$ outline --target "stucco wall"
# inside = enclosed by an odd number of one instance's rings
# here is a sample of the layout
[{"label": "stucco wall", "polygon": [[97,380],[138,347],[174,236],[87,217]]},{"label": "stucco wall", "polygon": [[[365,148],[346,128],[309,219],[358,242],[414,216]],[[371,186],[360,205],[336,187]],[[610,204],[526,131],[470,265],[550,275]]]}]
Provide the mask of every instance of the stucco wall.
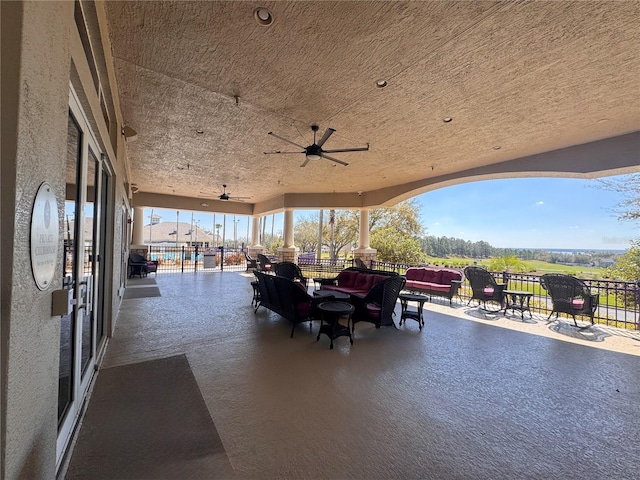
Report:
[{"label": "stucco wall", "polygon": [[[3,407],[3,478],[55,478],[57,421],[57,388],[60,326],[58,317],[51,317],[51,291],[61,286],[62,246],[59,251],[59,261],[53,284],[45,291],[38,290],[33,279],[30,262],[29,244],[31,209],[38,186],[45,180],[51,184],[58,199],[59,219],[63,219],[66,139],[70,59],[68,46],[70,28],[73,23],[73,2],[2,2],[2,29],[13,32],[21,28],[19,63],[5,64],[5,47],[3,43],[3,110],[6,97],[17,102],[15,127],[10,137],[2,139],[11,149],[3,149],[3,165],[7,162],[16,168],[3,168],[2,189],[7,188],[15,202],[15,214],[11,218],[3,207],[2,227],[3,237],[3,258],[2,279],[3,289],[2,328],[4,402]],[[13,158],[4,158],[4,152],[13,150]],[[12,262],[12,270],[6,270],[6,260]],[[5,77],[5,65],[13,74]]]}]

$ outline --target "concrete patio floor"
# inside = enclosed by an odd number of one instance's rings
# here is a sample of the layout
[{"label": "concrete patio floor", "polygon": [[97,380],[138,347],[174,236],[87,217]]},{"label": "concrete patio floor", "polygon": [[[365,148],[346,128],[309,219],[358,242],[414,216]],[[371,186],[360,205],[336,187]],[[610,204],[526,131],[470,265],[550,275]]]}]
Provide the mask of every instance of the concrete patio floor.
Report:
[{"label": "concrete patio floor", "polygon": [[[185,353],[237,478],[278,478],[375,479],[440,478],[497,479],[636,478],[640,467],[640,415],[637,408],[640,395],[640,340],[636,332],[618,336],[612,329],[597,327],[579,339],[568,323],[547,325],[546,318],[534,315],[533,321],[521,321],[520,315],[488,315],[459,303],[450,308],[448,301],[425,304],[425,326],[420,332],[415,320],[397,329],[357,323],[353,346],[342,336],[331,351],[324,336],[316,343],[318,322],[300,324],[289,339],[290,322],[261,308],[256,315],[250,305],[252,274],[228,273],[169,274],[157,276],[161,297],[124,299],[115,334],[108,347],[102,368]],[[129,478],[125,469],[114,459],[114,478]]]}]

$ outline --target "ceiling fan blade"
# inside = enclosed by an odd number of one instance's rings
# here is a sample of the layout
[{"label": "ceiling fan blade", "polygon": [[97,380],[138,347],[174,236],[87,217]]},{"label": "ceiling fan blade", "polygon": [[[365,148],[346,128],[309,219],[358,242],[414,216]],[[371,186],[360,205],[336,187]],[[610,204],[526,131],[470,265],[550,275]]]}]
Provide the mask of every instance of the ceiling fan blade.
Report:
[{"label": "ceiling fan blade", "polygon": [[278,135],[272,132],[268,132],[268,134],[283,141],[298,147],[303,149],[306,148],[302,146],[285,138]]},{"label": "ceiling fan blade", "polygon": [[335,131],[335,129],[331,128],[327,128],[327,129],[321,138],[317,143],[318,146],[321,147]]},{"label": "ceiling fan blade", "polygon": [[309,163],[310,159],[307,157],[306,156],[304,161],[300,166],[300,167],[304,167]]},{"label": "ceiling fan blade", "polygon": [[365,147],[349,148],[343,149],[339,149],[323,150],[323,152],[331,153],[348,152],[363,151],[367,151],[369,150],[369,146]]},{"label": "ceiling fan blade", "polygon": [[262,152],[265,154],[298,154],[305,153],[304,149],[303,151],[298,152],[282,151],[278,151]]},{"label": "ceiling fan blade", "polygon": [[339,164],[346,166],[350,165],[347,163],[325,154],[323,151],[320,155],[324,158]]}]

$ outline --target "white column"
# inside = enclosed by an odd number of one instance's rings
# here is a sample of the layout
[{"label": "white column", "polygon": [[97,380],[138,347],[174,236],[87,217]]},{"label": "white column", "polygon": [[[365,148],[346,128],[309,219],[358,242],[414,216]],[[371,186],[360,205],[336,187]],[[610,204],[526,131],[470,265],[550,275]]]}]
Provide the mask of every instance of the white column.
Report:
[{"label": "white column", "polygon": [[371,267],[372,263],[376,258],[377,251],[371,248],[369,242],[370,242],[369,221],[369,209],[361,209],[360,212],[359,237],[359,246],[354,252],[354,257],[362,260],[367,267]]},{"label": "white column", "polygon": [[132,245],[144,245],[143,231],[144,223],[144,208],[140,207],[134,207],[133,229],[132,234]]},{"label": "white column", "polygon": [[285,261],[297,263],[298,251],[294,244],[293,226],[293,210],[288,209],[284,211],[284,220],[283,224],[284,234],[284,246],[278,249],[278,261],[282,262]]},{"label": "white column", "polygon": [[252,216],[252,243],[251,241],[252,246],[258,246],[260,245],[259,238],[260,240],[259,225],[259,217],[257,216]]},{"label": "white column", "polygon": [[370,247],[369,242],[370,242],[369,231],[369,209],[361,209],[360,212],[359,235],[359,249],[367,249]]},{"label": "white column", "polygon": [[294,239],[293,210],[287,209],[284,213],[284,248],[293,248],[295,247],[294,243]]}]

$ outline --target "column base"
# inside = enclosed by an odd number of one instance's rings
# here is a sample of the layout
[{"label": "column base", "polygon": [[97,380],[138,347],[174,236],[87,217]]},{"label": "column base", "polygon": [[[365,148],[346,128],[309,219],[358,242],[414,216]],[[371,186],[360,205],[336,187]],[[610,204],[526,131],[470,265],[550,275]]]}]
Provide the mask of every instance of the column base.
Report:
[{"label": "column base", "polygon": [[253,245],[255,246],[251,246],[247,247],[247,253],[251,258],[256,259],[258,254],[264,254],[265,250],[264,246],[258,245]]},{"label": "column base", "polygon": [[288,262],[297,263],[299,251],[298,247],[282,247],[278,249],[278,261],[281,262],[285,261]]},{"label": "column base", "polygon": [[144,244],[134,245],[136,244],[131,244],[130,247],[130,253],[135,253],[143,256],[148,259],[149,247],[149,246]]},{"label": "column base", "polygon": [[370,269],[372,264],[376,259],[377,253],[377,249],[367,248],[359,248],[354,251],[354,259],[358,258],[363,261],[365,265]]}]

